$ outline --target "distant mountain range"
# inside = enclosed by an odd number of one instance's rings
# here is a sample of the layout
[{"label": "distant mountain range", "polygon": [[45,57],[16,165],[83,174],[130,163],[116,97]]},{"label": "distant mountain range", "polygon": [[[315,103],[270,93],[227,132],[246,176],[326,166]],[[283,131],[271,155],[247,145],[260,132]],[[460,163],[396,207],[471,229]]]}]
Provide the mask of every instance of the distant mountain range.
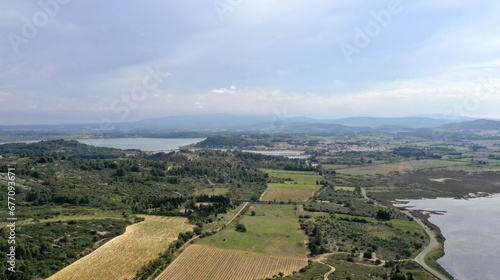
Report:
[{"label": "distant mountain range", "polygon": [[299,117],[290,119],[295,122],[316,123],[322,123],[337,124],[346,126],[357,127],[384,128],[395,128],[399,127],[406,128],[432,128],[440,126],[451,122],[441,119],[437,119],[426,117],[399,117],[393,118],[371,117],[353,117],[338,119],[324,119],[322,120],[306,118]]},{"label": "distant mountain range", "polygon": [[478,120],[468,121],[457,123],[452,123],[441,126],[439,128],[443,129],[454,130],[500,130],[500,121],[481,119]]},{"label": "distant mountain range", "polygon": [[[361,131],[369,131],[375,129],[431,129],[435,128],[449,130],[500,130],[500,121],[436,115],[387,118],[379,117],[355,117],[336,119],[319,119],[304,117],[281,118],[273,115],[240,115],[218,114],[210,114],[206,115],[170,116],[159,118],[147,119],[139,121],[112,123],[113,129],[120,130],[189,131],[243,131],[256,132],[309,133],[341,133]],[[0,130],[78,130],[91,131],[99,129],[99,124],[89,124],[30,125],[0,126]]]}]

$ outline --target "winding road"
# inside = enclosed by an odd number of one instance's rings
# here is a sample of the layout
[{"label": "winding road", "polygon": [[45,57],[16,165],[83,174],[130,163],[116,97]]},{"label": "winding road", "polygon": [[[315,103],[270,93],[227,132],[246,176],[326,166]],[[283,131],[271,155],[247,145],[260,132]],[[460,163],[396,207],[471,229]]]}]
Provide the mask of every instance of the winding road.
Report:
[{"label": "winding road", "polygon": [[[429,237],[430,243],[413,259],[426,270],[437,278],[441,280],[447,280],[449,279],[438,271],[432,268],[425,263],[425,257],[428,253],[434,249],[439,246],[439,244],[434,234],[429,227],[426,226],[421,220],[414,216],[408,211],[401,211],[409,216],[413,218],[415,222],[421,226]],[[382,205],[371,199],[367,196],[365,188],[361,188],[361,193],[365,199],[372,201],[377,205],[382,206]]]},{"label": "winding road", "polygon": [[408,211],[401,211],[404,213],[412,217],[424,230],[429,237],[430,240],[428,245],[413,259],[425,269],[436,277],[441,280],[447,280],[449,279],[438,271],[428,266],[425,262],[425,256],[431,251],[439,246],[439,244],[434,234],[429,227],[424,224],[421,220],[415,217]]}]

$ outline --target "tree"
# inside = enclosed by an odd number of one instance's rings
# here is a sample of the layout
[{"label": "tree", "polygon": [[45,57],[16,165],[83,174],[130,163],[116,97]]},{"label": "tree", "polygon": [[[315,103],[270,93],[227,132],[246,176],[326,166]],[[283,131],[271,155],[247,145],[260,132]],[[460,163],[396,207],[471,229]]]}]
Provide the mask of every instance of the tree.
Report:
[{"label": "tree", "polygon": [[139,172],[140,170],[139,166],[136,164],[132,166],[131,169],[132,172]]},{"label": "tree", "polygon": [[372,252],[370,251],[366,251],[363,253],[363,257],[367,259],[371,259],[372,257]]},{"label": "tree", "polygon": [[121,168],[119,168],[118,170],[117,168],[116,175],[116,176],[121,177],[123,177],[125,175],[125,171]]},{"label": "tree", "polygon": [[379,210],[377,213],[376,217],[378,220],[389,221],[391,218],[391,213],[388,211],[383,210]]},{"label": "tree", "polygon": [[194,229],[195,236],[196,235],[200,235],[202,232],[202,228],[198,226],[197,225]]},{"label": "tree", "polygon": [[34,171],[31,175],[31,177],[38,179],[41,177],[39,172],[38,171]]},{"label": "tree", "polygon": [[244,224],[238,223],[236,226],[235,230],[239,232],[246,232],[247,230],[245,225]]}]

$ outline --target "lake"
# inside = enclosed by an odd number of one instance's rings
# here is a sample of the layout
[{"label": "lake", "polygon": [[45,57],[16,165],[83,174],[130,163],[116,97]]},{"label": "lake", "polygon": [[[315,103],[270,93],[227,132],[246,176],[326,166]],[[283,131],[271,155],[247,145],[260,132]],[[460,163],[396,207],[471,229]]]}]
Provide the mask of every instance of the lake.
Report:
[{"label": "lake", "polygon": [[435,211],[446,211],[445,215],[431,215],[429,221],[438,226],[446,239],[445,244],[445,256],[439,259],[438,263],[457,279],[477,279],[479,280],[500,279],[500,195],[494,195],[489,197],[482,197],[466,199],[441,198],[433,199],[411,200],[401,200],[409,203],[405,206],[412,206],[412,209]]},{"label": "lake", "polygon": [[122,149],[139,149],[143,151],[154,152],[164,152],[176,150],[180,147],[200,142],[206,139],[204,138],[184,138],[180,139],[174,138],[111,138],[109,139],[74,139],[80,142],[86,144],[101,147],[108,147]]},{"label": "lake", "polygon": [[[180,147],[200,142],[206,139],[204,138],[85,138],[81,139],[73,139],[82,143],[100,147],[108,147],[122,149],[139,149],[148,152],[156,152],[178,150]],[[293,158],[304,159],[308,157],[308,155],[304,155],[302,151],[286,150],[243,150],[243,152],[256,153],[267,155],[282,156]],[[31,141],[19,141],[23,143],[34,143],[42,140],[33,140]],[[192,149],[197,151],[198,148]],[[226,149],[217,149],[220,150],[228,150]]]},{"label": "lake", "polygon": [[[96,146],[117,148],[122,149],[138,149],[145,151],[155,152],[176,150],[180,147],[203,141],[205,138],[174,139],[145,138],[115,138],[111,139],[74,139],[82,143]],[[283,150],[265,150],[261,151],[253,150],[242,150],[245,152],[279,156],[285,156],[291,158],[307,158],[307,155],[303,155],[301,151]],[[227,149],[219,149],[223,151]]]},{"label": "lake", "polygon": [[[135,138],[111,138],[107,139],[103,138],[86,138],[84,139],[73,139],[82,143],[99,147],[106,147],[122,149],[138,149],[149,152],[156,152],[178,150],[180,147],[200,142],[207,138]],[[43,140],[32,140],[28,141],[22,141],[6,142],[9,143],[26,143],[26,144],[39,142]],[[0,143],[0,144],[7,144],[5,143]]]}]

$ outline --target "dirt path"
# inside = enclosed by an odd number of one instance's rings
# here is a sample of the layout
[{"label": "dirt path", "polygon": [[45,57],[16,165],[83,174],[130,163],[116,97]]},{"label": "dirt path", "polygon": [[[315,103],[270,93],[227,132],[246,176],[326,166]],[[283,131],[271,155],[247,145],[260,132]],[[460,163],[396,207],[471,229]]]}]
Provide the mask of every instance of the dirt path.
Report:
[{"label": "dirt path", "polygon": [[207,178],[207,182],[208,182],[210,186],[214,186],[216,185],[212,182],[211,182],[209,178]]},{"label": "dirt path", "polygon": [[327,266],[331,268],[330,271],[329,270],[326,274],[325,272],[324,279],[324,280],[328,280],[329,275],[335,271],[335,268],[332,266],[323,262],[319,261],[317,261],[317,262]]},{"label": "dirt path", "polygon": [[374,205],[383,207],[387,208],[386,207],[385,205],[382,205],[376,201],[372,199],[367,196],[366,190],[363,186],[361,189],[361,193],[362,195],[365,199],[374,203]]},{"label": "dirt path", "polygon": [[325,253],[327,254],[322,254],[317,256],[313,259],[311,260],[324,265],[330,267],[330,271],[326,272],[324,276],[324,280],[328,280],[329,275],[335,272],[335,267],[332,266],[324,262],[327,258],[327,257],[335,254],[337,253]]},{"label": "dirt path", "polygon": [[233,220],[237,218],[240,213],[248,206],[249,202],[245,202],[242,208],[226,223],[226,226],[230,224]]},{"label": "dirt path", "polygon": [[267,185],[267,187],[264,192],[263,192],[259,198],[259,201],[262,201],[263,198],[266,193],[269,189],[270,188],[269,184],[265,184]]},{"label": "dirt path", "polygon": [[[369,260],[374,262],[378,260],[382,263],[378,264],[371,264],[359,262],[358,264],[371,267],[382,266],[384,266],[386,262],[386,261],[377,257],[376,253],[372,253],[372,258],[370,259]],[[360,253],[358,257],[358,260],[362,260],[364,259],[363,254],[364,253]]]}]

